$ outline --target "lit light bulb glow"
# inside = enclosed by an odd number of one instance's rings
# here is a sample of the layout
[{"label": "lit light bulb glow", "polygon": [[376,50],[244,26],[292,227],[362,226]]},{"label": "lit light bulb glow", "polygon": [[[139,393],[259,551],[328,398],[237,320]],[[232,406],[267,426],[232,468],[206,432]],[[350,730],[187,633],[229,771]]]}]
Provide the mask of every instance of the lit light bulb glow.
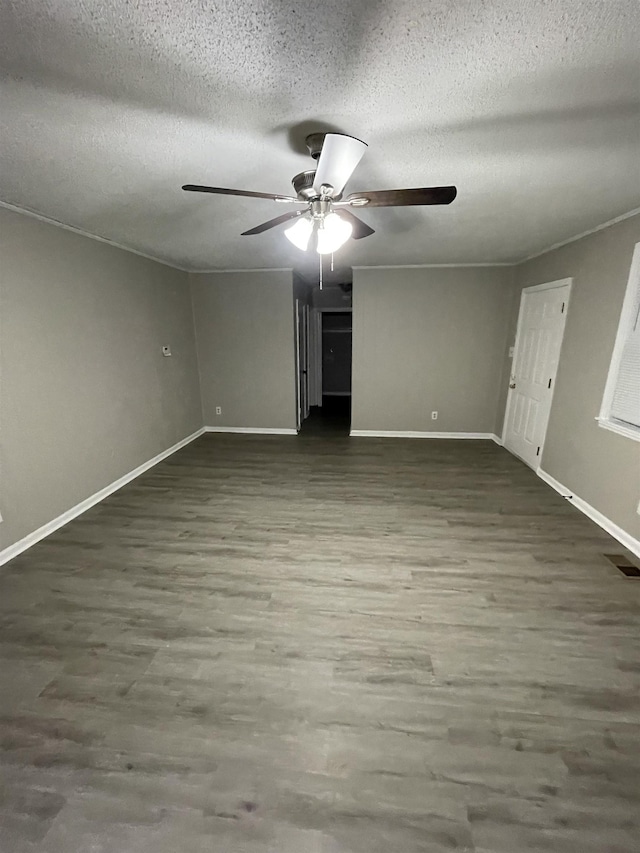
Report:
[{"label": "lit light bulb glow", "polygon": [[300,218],[291,226],[285,230],[285,234],[292,244],[302,251],[306,251],[308,247],[309,242],[313,229],[313,221],[305,216]]},{"label": "lit light bulb glow", "polygon": [[329,254],[336,251],[350,238],[353,229],[352,224],[335,213],[330,213],[323,218],[317,233],[317,252],[320,254]]}]

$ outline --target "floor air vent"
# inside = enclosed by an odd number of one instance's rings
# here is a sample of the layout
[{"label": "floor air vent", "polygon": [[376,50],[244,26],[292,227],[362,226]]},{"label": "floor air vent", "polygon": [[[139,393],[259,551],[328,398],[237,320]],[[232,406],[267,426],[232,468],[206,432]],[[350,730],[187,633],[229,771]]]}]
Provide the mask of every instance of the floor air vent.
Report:
[{"label": "floor air vent", "polygon": [[627,558],[623,555],[615,554],[605,554],[604,556],[627,577],[640,577],[640,569]]}]

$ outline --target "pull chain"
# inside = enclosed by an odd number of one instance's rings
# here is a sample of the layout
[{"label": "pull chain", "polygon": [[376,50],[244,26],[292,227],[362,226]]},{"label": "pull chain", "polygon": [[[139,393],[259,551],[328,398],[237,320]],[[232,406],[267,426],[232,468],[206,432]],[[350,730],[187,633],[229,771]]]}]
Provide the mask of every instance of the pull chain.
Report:
[{"label": "pull chain", "polygon": [[332,251],[331,256],[331,260],[330,269],[332,273],[334,270],[334,254]]},{"label": "pull chain", "polygon": [[322,254],[318,254],[319,260],[319,288],[322,292],[323,286],[323,258]]}]

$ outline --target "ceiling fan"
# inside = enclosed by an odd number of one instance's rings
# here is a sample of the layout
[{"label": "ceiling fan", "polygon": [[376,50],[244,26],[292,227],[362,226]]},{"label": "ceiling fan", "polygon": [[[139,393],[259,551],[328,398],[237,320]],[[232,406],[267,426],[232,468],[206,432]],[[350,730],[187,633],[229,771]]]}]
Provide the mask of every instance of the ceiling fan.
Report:
[{"label": "ceiling fan", "polygon": [[351,212],[350,208],[449,204],[456,198],[456,186],[370,191],[351,193],[344,200],[342,194],[345,186],[368,147],[366,143],[347,135],[336,133],[313,133],[306,137],[306,144],[310,154],[317,163],[316,169],[300,172],[291,181],[297,196],[286,196],[260,192],[187,184],[181,188],[186,191],[270,199],[276,202],[299,205],[301,209],[290,211],[244,232],[242,236],[256,235],[290,221],[295,220],[285,231],[287,238],[302,251],[314,246],[319,254],[333,253],[351,237],[359,239],[372,235],[375,231]]}]

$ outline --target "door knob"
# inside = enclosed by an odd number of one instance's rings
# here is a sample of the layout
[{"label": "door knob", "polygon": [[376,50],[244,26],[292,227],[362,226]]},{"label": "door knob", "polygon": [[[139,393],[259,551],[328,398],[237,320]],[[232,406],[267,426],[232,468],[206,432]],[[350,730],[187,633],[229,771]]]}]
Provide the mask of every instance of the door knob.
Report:
[{"label": "door knob", "polygon": [[509,388],[511,389],[515,389],[516,387],[516,383],[514,382],[515,383],[510,383]]}]

